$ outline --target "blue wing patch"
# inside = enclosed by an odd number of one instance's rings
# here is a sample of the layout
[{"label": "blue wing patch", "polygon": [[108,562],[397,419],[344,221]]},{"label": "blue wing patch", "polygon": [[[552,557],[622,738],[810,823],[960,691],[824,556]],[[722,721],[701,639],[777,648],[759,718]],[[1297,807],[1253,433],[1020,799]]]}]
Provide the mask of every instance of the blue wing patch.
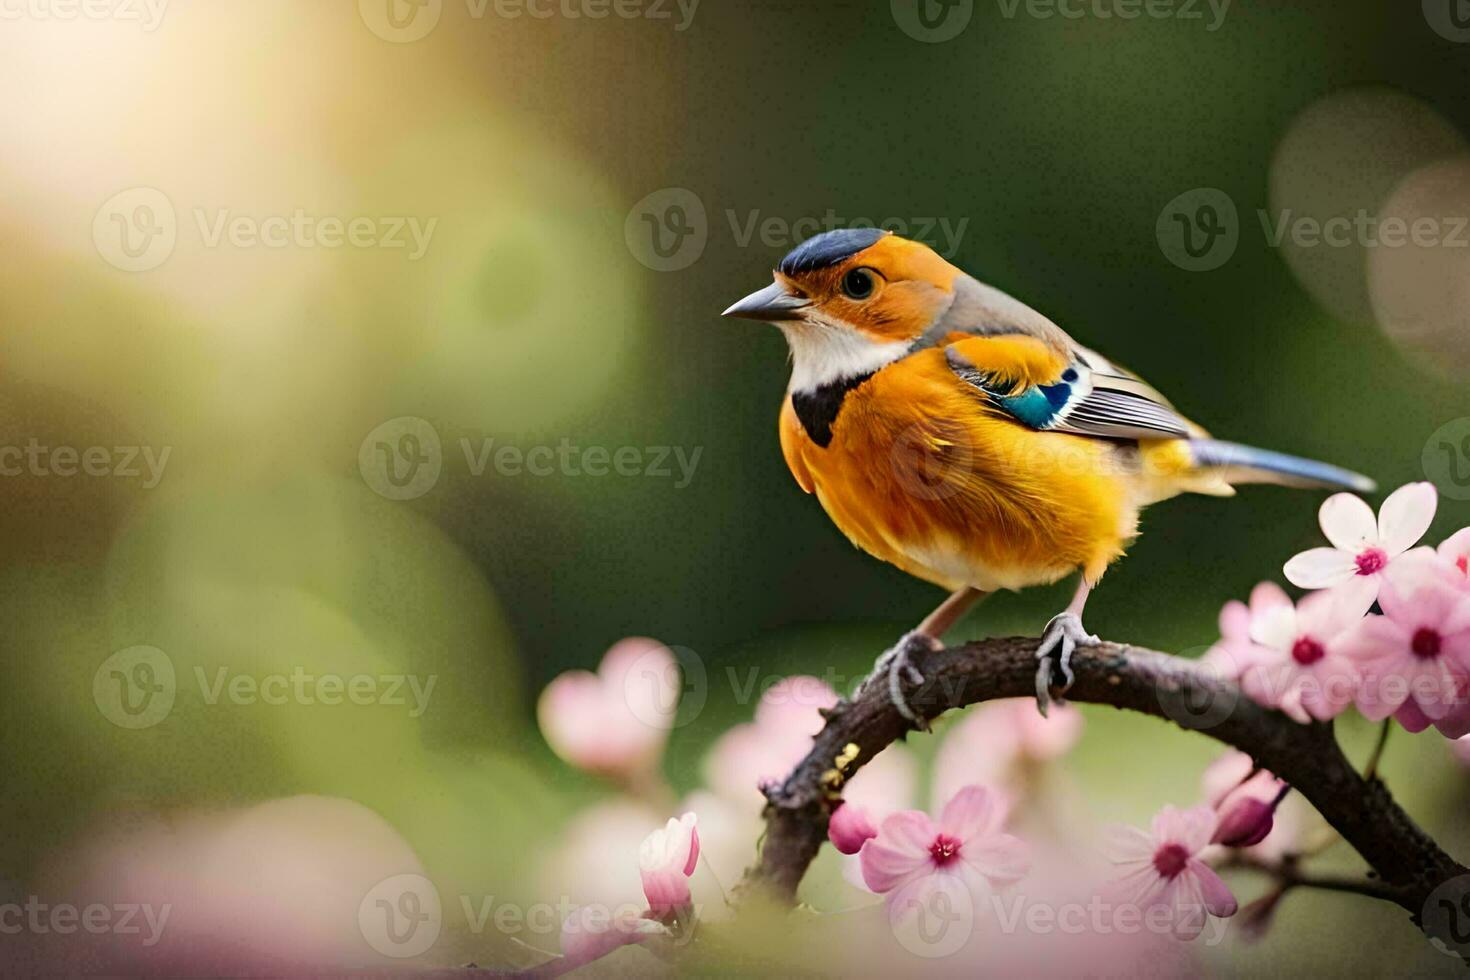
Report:
[{"label": "blue wing patch", "polygon": [[1055,383],[1018,388],[1016,381],[996,373],[982,371],[952,348],[946,350],[946,358],[956,376],[985,395],[989,401],[1031,429],[1109,438],[1132,439],[1183,438],[1191,435],[1189,424],[1155,393],[1138,379],[1091,366],[1080,354]]}]

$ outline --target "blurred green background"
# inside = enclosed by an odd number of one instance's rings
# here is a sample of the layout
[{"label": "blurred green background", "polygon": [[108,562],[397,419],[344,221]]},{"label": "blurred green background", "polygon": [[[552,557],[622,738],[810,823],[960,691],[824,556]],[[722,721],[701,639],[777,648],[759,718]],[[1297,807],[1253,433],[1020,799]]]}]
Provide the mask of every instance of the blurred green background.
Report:
[{"label": "blurred green background", "polygon": [[[389,820],[446,887],[533,893],[537,841],[602,790],[558,764],[534,728],[536,692],[628,634],[657,637],[705,668],[708,706],[674,734],[667,774],[681,793],[698,786],[700,757],[720,731],[750,714],[726,672],[831,674],[848,681],[939,598],[935,590],[855,551],[787,475],[774,433],[787,370],[779,333],[717,314],[766,279],[803,218],[868,216],[963,228],[951,259],[1145,376],[1218,436],[1330,460],[1373,475],[1384,488],[1429,476],[1443,492],[1432,541],[1470,522],[1467,483],[1425,469],[1441,427],[1468,437],[1467,256],[1433,268],[1456,316],[1384,308],[1406,271],[1366,249],[1272,247],[1257,215],[1375,212],[1424,166],[1463,155],[1470,126],[1470,47],[1437,33],[1416,4],[1232,2],[1222,19],[1063,17],[981,2],[953,40],[923,43],[885,3],[706,2],[668,19],[476,16],[447,0],[425,37],[406,42],[371,4],[173,1],[157,26],[25,16],[0,30],[0,180],[0,446],[171,447],[161,480],[25,472],[0,478],[0,801],[0,877],[27,884],[44,876],[119,812],[234,806],[305,792],[355,799]],[[1270,488],[1163,504],[1089,605],[1089,627],[1107,637],[1196,654],[1214,640],[1217,609],[1317,541],[1317,495]],[[1217,972],[1451,968],[1395,910],[1352,899],[1298,895],[1266,944],[1209,960]],[[1104,813],[1142,818],[1159,803],[1190,801],[1210,744],[1144,720],[1091,711],[1089,735],[1067,766]],[[288,671],[436,674],[439,683],[422,718],[382,706],[206,705],[190,687],[194,670]],[[437,219],[422,258],[405,249],[211,244],[207,231],[222,212],[256,221],[300,211],[316,216]],[[1386,770],[1408,806],[1454,852],[1468,854],[1466,777],[1434,734],[1394,740]],[[93,674],[115,650],[156,646],[185,680],[169,717],[143,731],[117,727],[93,703]],[[667,446],[696,462],[686,486],[671,452],[668,476],[476,473],[460,442],[498,447],[635,447],[645,467]],[[1222,190],[1237,208],[1238,246],[1218,269],[1181,269],[1155,231],[1167,204],[1197,187]],[[423,419],[440,441],[440,477],[410,499],[387,499],[370,473],[380,425]],[[136,218],[137,187],[160,191],[172,207],[177,243],[154,268],[120,269],[113,216]],[[1071,585],[992,600],[959,633],[1035,633]],[[693,244],[661,272],[646,231],[692,197]],[[1444,206],[1466,214],[1466,186],[1451,180]],[[1347,721],[1343,738],[1360,753],[1371,733]],[[778,218],[769,242],[745,229]]]}]

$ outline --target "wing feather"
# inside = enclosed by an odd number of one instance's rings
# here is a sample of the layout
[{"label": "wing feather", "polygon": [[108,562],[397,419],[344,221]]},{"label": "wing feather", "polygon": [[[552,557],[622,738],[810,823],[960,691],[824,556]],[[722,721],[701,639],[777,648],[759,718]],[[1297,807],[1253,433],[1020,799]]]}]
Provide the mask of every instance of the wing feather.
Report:
[{"label": "wing feather", "polygon": [[1012,352],[1000,346],[998,337],[964,339],[946,346],[946,359],[958,378],[984,395],[993,404],[1029,428],[1102,438],[1130,440],[1190,437],[1195,429],[1160,395],[1140,379],[1122,372],[1094,353],[1079,348],[1070,363],[1063,359],[1050,378],[1037,378],[1033,371],[1025,382],[1017,383],[1017,375],[1026,376],[1007,360]]}]

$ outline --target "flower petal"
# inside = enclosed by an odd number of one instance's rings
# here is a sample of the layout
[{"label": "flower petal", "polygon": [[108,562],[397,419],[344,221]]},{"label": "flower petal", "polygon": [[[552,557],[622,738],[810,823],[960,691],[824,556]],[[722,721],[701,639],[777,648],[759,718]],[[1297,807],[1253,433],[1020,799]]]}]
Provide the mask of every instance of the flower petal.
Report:
[{"label": "flower petal", "polygon": [[1253,616],[1260,616],[1275,607],[1282,606],[1288,607],[1292,606],[1292,601],[1285,591],[1273,581],[1264,581],[1259,583],[1252,589],[1249,599],[1249,610]]},{"label": "flower petal", "polygon": [[988,837],[997,832],[1003,822],[1005,814],[997,795],[983,786],[971,785],[963,788],[946,804],[939,820],[939,831],[962,842]]},{"label": "flower petal", "polygon": [[929,876],[933,870],[933,865],[927,853],[915,854],[907,850],[900,850],[888,845],[880,832],[880,837],[872,838],[862,847],[859,857],[863,879],[869,889],[880,894],[892,891],[920,876]]},{"label": "flower petal", "polygon": [[1219,615],[1218,624],[1221,637],[1226,640],[1244,639],[1248,634],[1250,621],[1250,615],[1248,607],[1238,600],[1230,600],[1223,606]]},{"label": "flower petal", "polygon": [[1172,931],[1175,938],[1184,941],[1192,941],[1202,933],[1207,918],[1205,905],[1199,882],[1193,875],[1183,872],[1168,882],[1160,903],[1170,907],[1173,916]]},{"label": "flower petal", "polygon": [[1150,861],[1156,847],[1155,839],[1143,829],[1129,825],[1116,824],[1104,827],[1103,851],[1110,861],[1120,864],[1135,861]]},{"label": "flower petal", "polygon": [[1191,859],[1187,864],[1186,873],[1192,874],[1197,880],[1205,907],[1211,914],[1221,917],[1228,917],[1234,915],[1238,908],[1237,900],[1228,887],[1215,871],[1198,859]]},{"label": "flower petal", "polygon": [[1378,521],[1378,541],[1391,557],[1407,551],[1426,533],[1433,520],[1437,506],[1437,494],[1433,484],[1423,481],[1406,485],[1391,493],[1381,506]]},{"label": "flower petal", "polygon": [[1353,555],[1334,548],[1314,548],[1296,555],[1285,564],[1283,572],[1288,581],[1301,588],[1312,589],[1331,587],[1347,581],[1356,575],[1356,566]]},{"label": "flower petal", "polygon": [[1379,598],[1383,578],[1379,575],[1360,576],[1356,574],[1330,590],[1333,600],[1338,608],[1335,615],[1343,619],[1353,620],[1367,613]]},{"label": "flower petal", "polygon": [[1372,509],[1365,501],[1355,495],[1347,493],[1339,493],[1333,495],[1323,502],[1319,511],[1319,523],[1324,534],[1335,548],[1355,554],[1379,542],[1380,531]]},{"label": "flower petal", "polygon": [[883,821],[877,837],[871,839],[861,848],[860,859],[864,882],[875,892],[882,893],[892,891],[918,876],[932,872],[934,866],[929,850],[937,833],[928,817],[920,811],[902,811],[891,815]]},{"label": "flower petal", "polygon": [[1219,817],[1211,806],[1204,805],[1182,810],[1167,804],[1155,817],[1152,824],[1152,831],[1155,842],[1159,844],[1176,843],[1183,845],[1191,855],[1199,851],[1209,843]]},{"label": "flower petal", "polygon": [[1408,700],[1394,713],[1394,717],[1405,730],[1411,733],[1418,733],[1429,727],[1431,721],[1413,700]]},{"label": "flower petal", "polygon": [[883,842],[890,847],[911,854],[927,857],[937,832],[930,818],[921,811],[908,810],[894,813],[885,818],[879,828],[879,835]]},{"label": "flower petal", "polygon": [[1266,612],[1252,616],[1250,636],[1254,642],[1274,650],[1288,651],[1297,637],[1298,630],[1296,610],[1291,605],[1270,607]]},{"label": "flower petal", "polygon": [[1000,886],[1012,884],[1026,877],[1031,867],[1029,849],[1023,841],[1009,834],[1001,834],[978,841],[971,841],[964,844],[960,850],[961,859],[993,885]]},{"label": "flower petal", "polygon": [[927,927],[931,922],[950,923],[973,919],[976,911],[976,899],[959,875],[942,872],[934,872],[916,878],[900,886],[887,896],[886,902],[891,925],[897,926],[918,915],[920,927]]}]

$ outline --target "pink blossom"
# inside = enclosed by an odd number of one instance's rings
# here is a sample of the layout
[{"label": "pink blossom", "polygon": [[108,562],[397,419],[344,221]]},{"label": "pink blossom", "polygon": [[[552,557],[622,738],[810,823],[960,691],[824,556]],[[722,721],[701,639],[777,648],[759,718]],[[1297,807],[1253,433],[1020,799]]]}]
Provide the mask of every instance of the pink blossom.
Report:
[{"label": "pink blossom", "polygon": [[1384,614],[1366,617],[1342,639],[1342,651],[1359,663],[1363,678],[1357,698],[1358,709],[1372,721],[1396,714],[1407,729],[1419,730],[1431,723],[1454,725],[1464,711],[1470,682],[1470,596],[1431,580],[1407,595],[1391,584],[1378,595]]},{"label": "pink blossom", "polygon": [[1212,668],[1224,676],[1238,680],[1244,671],[1266,655],[1251,638],[1252,623],[1264,620],[1278,606],[1291,606],[1291,600],[1275,582],[1260,582],[1251,592],[1248,605],[1237,600],[1230,600],[1222,607],[1218,620],[1221,640],[1210,649],[1201,660],[1201,665]]},{"label": "pink blossom", "polygon": [[1207,914],[1228,918],[1238,910],[1236,900],[1222,879],[1197,856],[1209,844],[1217,826],[1217,815],[1208,805],[1181,811],[1168,805],[1153,819],[1151,832],[1128,826],[1112,827],[1109,836],[1109,856],[1123,871],[1111,888],[1119,902],[1147,911],[1159,906],[1170,910],[1173,934],[1180,940],[1193,940],[1203,931]]},{"label": "pink blossom", "polygon": [[933,798],[936,806],[951,798],[965,785],[982,784],[996,788],[1008,800],[1018,799],[1027,772],[1064,754],[1080,739],[1084,719],[1075,707],[1057,704],[1048,717],[1041,716],[1033,699],[1000,699],[974,707],[945,737],[937,753],[934,768]]},{"label": "pink blossom", "polygon": [[1325,500],[1319,512],[1320,527],[1332,546],[1312,549],[1292,557],[1283,568],[1286,578],[1299,587],[1309,589],[1331,589],[1346,609],[1362,614],[1368,611],[1379,594],[1381,585],[1390,566],[1417,543],[1432,523],[1438,500],[1432,483],[1420,482],[1403,486],[1385,498],[1376,519],[1369,505],[1355,495],[1340,492]]},{"label": "pink blossom", "polygon": [[1257,702],[1280,709],[1301,723],[1334,718],[1351,704],[1358,688],[1357,665],[1338,650],[1337,640],[1361,619],[1361,614],[1336,601],[1330,592],[1308,594],[1296,606],[1276,587],[1265,582],[1254,591],[1249,624],[1250,647],[1235,646],[1240,653],[1240,680],[1243,691]]},{"label": "pink blossom", "polygon": [[1433,580],[1460,591],[1470,592],[1470,528],[1465,528],[1448,538],[1437,549],[1415,548],[1396,562],[1390,582],[1402,592],[1408,593]]},{"label": "pink blossom", "polygon": [[1007,811],[995,793],[978,785],[961,789],[945,806],[937,825],[924,813],[913,809],[892,814],[883,821],[877,836],[863,845],[860,857],[864,880],[870,889],[886,896],[890,916],[896,921],[914,909],[935,907],[930,902],[942,893],[958,902],[948,907],[973,908],[995,888],[1010,885],[1024,877],[1030,868],[1026,847],[1020,840],[1002,831]]},{"label": "pink blossom", "polygon": [[675,657],[666,647],[651,639],[633,638],[617,642],[603,658],[597,674],[577,670],[560,675],[542,692],[537,709],[539,725],[549,745],[565,762],[585,771],[624,778],[647,772],[657,766],[674,720],[681,682]]},{"label": "pink blossom", "polygon": [[639,852],[639,861],[643,890],[652,912],[658,917],[678,916],[691,902],[689,879],[693,874],[699,857],[699,840],[694,813],[685,813],[681,818],[670,818],[664,827],[650,833],[642,842]]},{"label": "pink blossom", "polygon": [[825,724],[819,710],[834,706],[838,697],[830,686],[815,677],[793,676],[782,680],[766,691],[757,705],[753,722],[735,726],[719,738],[711,749],[704,766],[707,785],[734,802],[756,806],[761,804],[760,788],[763,784],[785,778],[811,748],[813,738]]}]

